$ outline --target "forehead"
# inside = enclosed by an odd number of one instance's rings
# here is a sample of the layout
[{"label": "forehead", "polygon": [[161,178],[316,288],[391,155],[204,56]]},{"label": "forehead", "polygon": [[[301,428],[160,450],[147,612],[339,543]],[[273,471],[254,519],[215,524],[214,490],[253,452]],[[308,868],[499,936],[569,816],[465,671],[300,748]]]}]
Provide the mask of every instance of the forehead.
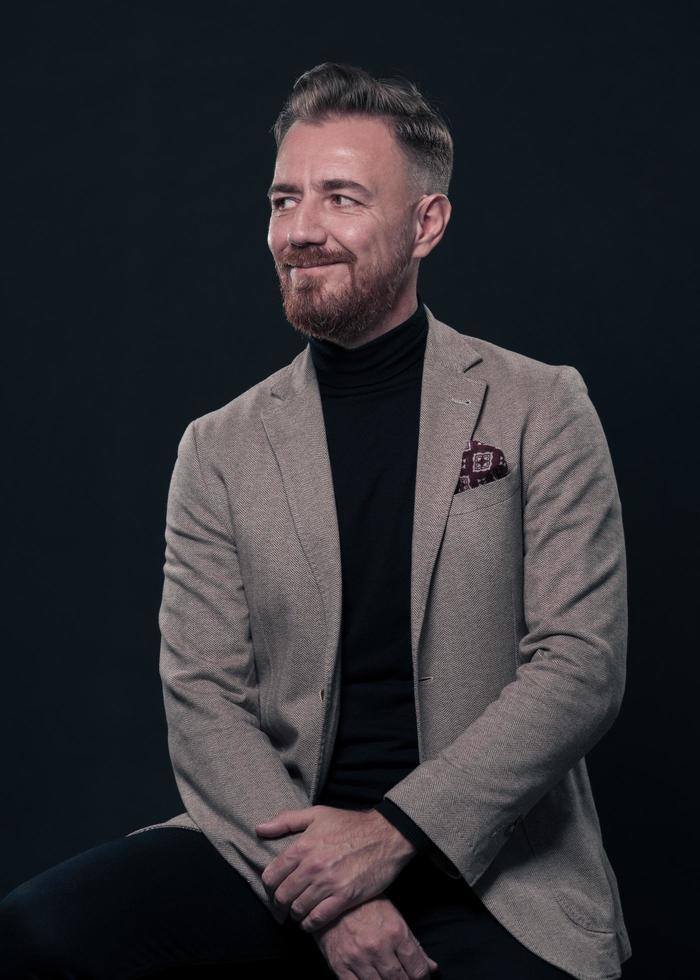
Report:
[{"label": "forehead", "polygon": [[361,116],[328,119],[320,124],[295,122],[287,132],[277,154],[275,176],[277,180],[343,176],[358,179],[372,190],[379,190],[389,176],[396,177],[396,169],[403,161],[397,142],[387,122],[378,118]]}]

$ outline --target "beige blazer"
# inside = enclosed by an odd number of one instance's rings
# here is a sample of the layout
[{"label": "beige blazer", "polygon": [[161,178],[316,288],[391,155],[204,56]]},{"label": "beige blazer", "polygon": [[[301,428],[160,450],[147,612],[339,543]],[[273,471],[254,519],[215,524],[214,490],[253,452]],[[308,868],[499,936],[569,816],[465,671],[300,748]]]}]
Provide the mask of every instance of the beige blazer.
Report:
[{"label": "beige blazer", "polygon": [[[454,330],[426,309],[429,322],[422,385],[412,550],[411,632],[420,765],[386,793],[431,837],[468,884],[502,925],[537,955],[584,980],[616,978],[631,953],[615,875],[605,851],[584,757],[614,724],[625,689],[627,625],[626,560],[620,500],[606,437],[582,377],[573,366],[548,364]],[[263,868],[295,838],[260,839],[253,828],[284,809],[308,807],[317,801],[327,772],[339,716],[341,561],[333,485],[318,384],[308,345],[292,362],[223,406],[189,423],[179,444],[167,505],[160,664],[172,767],[186,812],[136,831],[176,826],[203,832],[281,923],[261,880]],[[454,495],[464,449],[470,437],[503,449],[508,475]]]}]

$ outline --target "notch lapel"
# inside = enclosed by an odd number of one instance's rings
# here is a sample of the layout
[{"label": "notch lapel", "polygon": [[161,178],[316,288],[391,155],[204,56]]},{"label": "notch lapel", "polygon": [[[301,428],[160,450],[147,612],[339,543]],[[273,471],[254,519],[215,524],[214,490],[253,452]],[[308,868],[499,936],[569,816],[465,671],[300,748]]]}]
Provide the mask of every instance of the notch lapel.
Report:
[{"label": "notch lapel", "polygon": [[464,373],[483,358],[459,332],[437,320],[426,305],[429,325],[425,355],[421,394],[412,543],[411,584],[411,637],[415,690],[422,675],[418,661],[419,644],[426,611],[430,582],[460,472],[463,451],[472,435],[478,419],[487,387],[487,382]]},{"label": "notch lapel", "polygon": [[328,691],[334,675],[340,632],[342,595],[340,543],[333,480],[320,393],[308,343],[306,348],[297,355],[270,391],[269,406],[262,411],[261,418],[280,469],[283,487],[301,545],[321,595],[326,627],[325,674],[325,687]]}]

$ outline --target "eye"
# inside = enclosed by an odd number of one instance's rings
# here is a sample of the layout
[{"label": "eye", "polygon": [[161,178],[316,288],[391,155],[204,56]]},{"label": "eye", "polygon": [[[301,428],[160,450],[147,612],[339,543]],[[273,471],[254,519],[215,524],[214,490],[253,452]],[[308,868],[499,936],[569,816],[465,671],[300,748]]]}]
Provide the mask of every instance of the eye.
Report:
[{"label": "eye", "polygon": [[[281,202],[292,199],[288,197],[280,197],[272,199],[272,210],[285,210],[285,208],[281,207]],[[330,196],[332,199],[341,198],[351,202],[353,204],[358,203],[353,199],[347,196],[339,194],[335,194]]]}]

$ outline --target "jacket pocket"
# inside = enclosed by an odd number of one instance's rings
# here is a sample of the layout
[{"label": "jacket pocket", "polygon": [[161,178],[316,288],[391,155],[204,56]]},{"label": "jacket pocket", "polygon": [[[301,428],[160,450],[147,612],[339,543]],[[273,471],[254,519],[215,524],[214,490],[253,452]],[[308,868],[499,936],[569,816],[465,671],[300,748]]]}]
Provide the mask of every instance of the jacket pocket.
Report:
[{"label": "jacket pocket", "polygon": [[579,811],[566,811],[556,793],[564,788],[565,781],[544,797],[523,817],[522,824],[530,849],[535,859],[537,872],[563,912],[574,924],[586,931],[596,933],[613,933],[617,932],[615,903],[602,856],[602,841],[594,825],[575,818]]},{"label": "jacket pocket", "polygon": [[448,516],[451,517],[463,513],[469,513],[502,501],[514,495],[521,487],[520,467],[518,465],[504,476],[476,486],[465,489],[458,493],[454,493]]}]

